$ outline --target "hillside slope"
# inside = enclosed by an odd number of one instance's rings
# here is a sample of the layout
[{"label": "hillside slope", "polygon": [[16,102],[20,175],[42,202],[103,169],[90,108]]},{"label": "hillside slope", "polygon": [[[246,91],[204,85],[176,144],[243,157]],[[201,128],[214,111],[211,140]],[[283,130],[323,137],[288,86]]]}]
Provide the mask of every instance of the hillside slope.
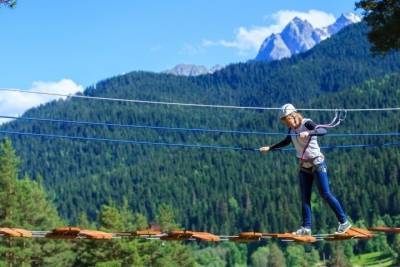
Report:
[{"label": "hillside slope", "polygon": [[[43,176],[44,186],[50,191],[61,214],[74,223],[83,211],[94,219],[100,205],[112,200],[120,205],[126,198],[132,210],[145,214],[151,221],[160,205],[167,204],[174,209],[179,223],[188,228],[224,233],[247,229],[264,230],[285,230],[299,226],[300,218],[296,160],[293,153],[272,153],[263,157],[259,153],[191,148],[172,148],[156,146],[115,144],[103,142],[84,142],[55,139],[12,136],[13,143],[22,161],[23,170],[33,176]],[[391,54],[384,58],[370,56],[365,24],[351,26],[307,52],[289,59],[268,63],[233,64],[213,74],[196,77],[177,77],[172,75],[135,72],[102,81],[85,91],[86,95],[132,99],[251,106],[278,106],[289,101],[300,107],[361,107],[400,106],[400,54]],[[72,98],[53,102],[28,111],[24,116],[128,124],[267,131],[286,131],[277,118],[276,111],[249,111],[152,105],[98,101]],[[363,218],[369,222],[376,214],[395,214],[400,212],[400,194],[397,189],[400,181],[400,153],[397,148],[376,148],[326,151],[332,180],[332,188],[344,203],[347,211],[354,220]],[[232,146],[257,147],[279,141],[281,137],[272,137],[164,131],[160,130],[95,127],[56,123],[52,124],[21,120],[8,123],[0,128],[30,132],[176,143],[209,144]],[[399,132],[398,112],[373,113],[348,113],[346,123],[331,132]],[[319,218],[317,224],[320,228],[335,225],[334,216],[318,198],[314,198],[315,213]],[[392,138],[343,138],[323,137],[322,144],[349,143],[373,143],[397,140]],[[334,114],[327,112],[305,113],[319,123],[329,121]]]}]

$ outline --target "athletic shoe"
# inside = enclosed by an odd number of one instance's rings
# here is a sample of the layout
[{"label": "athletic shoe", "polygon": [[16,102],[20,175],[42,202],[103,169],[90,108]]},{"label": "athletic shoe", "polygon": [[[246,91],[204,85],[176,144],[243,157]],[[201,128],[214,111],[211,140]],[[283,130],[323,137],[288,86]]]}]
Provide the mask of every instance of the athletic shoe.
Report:
[{"label": "athletic shoe", "polygon": [[343,234],[347,232],[351,227],[352,226],[350,222],[347,220],[343,223],[339,223],[339,225],[336,232],[334,233],[337,234]]},{"label": "athletic shoe", "polygon": [[302,236],[311,236],[311,230],[312,229],[308,228],[302,226],[301,228],[294,232],[292,232],[292,234]]}]

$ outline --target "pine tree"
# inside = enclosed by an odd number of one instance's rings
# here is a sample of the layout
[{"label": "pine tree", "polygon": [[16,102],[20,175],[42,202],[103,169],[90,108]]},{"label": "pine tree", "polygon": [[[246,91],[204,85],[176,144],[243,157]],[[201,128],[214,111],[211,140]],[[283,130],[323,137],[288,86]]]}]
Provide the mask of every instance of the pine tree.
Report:
[{"label": "pine tree", "polygon": [[333,249],[331,258],[329,261],[327,265],[329,267],[350,267],[351,265],[344,253],[344,249],[342,244],[338,243],[335,243],[332,245]]},{"label": "pine tree", "polygon": [[397,255],[395,262],[396,264],[400,264],[400,235],[396,235],[395,238],[393,245],[393,249],[394,251]]},{"label": "pine tree", "polygon": [[[77,259],[74,265],[87,265],[91,266],[96,264],[102,266],[189,266],[193,266],[194,261],[189,248],[176,242],[169,242],[163,245],[160,240],[143,242],[133,239],[124,239],[118,240],[114,239],[105,241],[96,241],[84,240],[76,244]],[[143,215],[139,214],[133,215],[128,209],[125,203],[122,208],[118,208],[115,204],[102,205],[99,216],[100,230],[108,232],[119,231],[130,231],[141,228],[144,224]],[[169,218],[162,221],[169,224],[166,225],[171,225],[170,219],[174,218],[168,216],[162,216],[162,218]]]},{"label": "pine tree", "polygon": [[[47,199],[47,197],[41,185],[31,180],[26,176],[23,180],[18,180],[18,168],[19,160],[11,144],[10,140],[6,139],[0,145],[0,208],[1,212],[0,225],[8,227],[22,228],[30,230],[45,230],[54,228],[63,224],[53,206]],[[9,238],[0,240],[0,263],[6,263],[10,266],[35,265],[67,266],[71,263],[74,256],[68,244],[55,241],[34,239],[30,240]]]},{"label": "pine tree", "polygon": [[17,199],[16,192],[18,172],[19,160],[16,155],[12,147],[11,142],[8,138],[0,144],[0,210],[0,224],[3,226],[13,227],[15,224],[17,213],[16,215]]},{"label": "pine tree", "polygon": [[269,248],[266,246],[262,247],[259,247],[251,256],[251,265],[254,267],[263,267],[268,266],[268,262]]},{"label": "pine tree", "polygon": [[274,243],[273,242],[270,246],[270,251],[268,257],[268,261],[267,266],[270,267],[281,267],[286,266],[286,261],[284,257],[284,255],[280,248]]},{"label": "pine tree", "polygon": [[362,0],[356,3],[357,8],[361,8],[364,10],[365,20],[371,28],[371,30],[367,36],[373,45],[372,50],[379,53],[386,53],[392,50],[400,50],[400,33],[399,29],[400,21],[400,5],[398,1],[392,0]]}]

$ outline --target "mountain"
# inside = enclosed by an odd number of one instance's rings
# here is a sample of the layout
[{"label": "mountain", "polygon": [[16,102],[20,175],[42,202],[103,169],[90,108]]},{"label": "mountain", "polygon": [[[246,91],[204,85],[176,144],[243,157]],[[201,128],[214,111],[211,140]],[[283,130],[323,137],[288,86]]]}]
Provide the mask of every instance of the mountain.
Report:
[{"label": "mountain", "polygon": [[[95,140],[83,141],[46,137],[11,135],[12,142],[21,160],[21,173],[39,180],[54,201],[62,216],[72,224],[76,224],[84,213],[92,220],[98,217],[101,205],[107,203],[123,207],[125,202],[132,211],[141,213],[153,222],[161,207],[171,207],[177,223],[186,229],[202,230],[220,234],[230,234],[242,231],[287,231],[299,226],[300,214],[297,176],[298,168],[294,153],[278,152],[262,155],[254,151],[240,151],[216,147],[237,147],[254,148],[279,142],[284,136],[244,135],[198,131],[199,128],[272,132],[287,132],[274,110],[253,111],[249,110],[190,107],[69,98],[52,102],[30,110],[23,115],[27,120],[18,120],[1,125],[1,130],[95,138],[146,141],[143,145]],[[371,108],[400,106],[400,57],[399,53],[391,53],[384,57],[370,55],[370,45],[366,37],[368,29],[364,22],[349,26],[307,51],[279,61],[232,64],[215,73],[193,77],[176,76],[161,73],[133,72],[103,80],[94,87],[88,87],[83,94],[88,96],[188,103],[277,107],[289,101],[297,107],[326,108]],[[332,189],[344,204],[346,211],[354,221],[362,220],[367,225],[373,225],[376,216],[400,214],[400,152],[398,148],[380,147],[367,149],[323,150],[328,160]],[[349,112],[346,119],[339,128],[330,130],[330,133],[399,132],[398,112]],[[397,141],[396,137],[385,136],[373,137],[337,137],[325,136],[320,139],[322,145],[349,144],[381,144]],[[316,196],[313,207],[316,230],[329,229],[336,226],[336,219],[320,198]],[[33,117],[124,124],[142,126],[137,128],[100,125],[74,124],[57,121],[50,122],[29,120]],[[305,112],[303,114],[317,122],[330,122],[334,112]],[[162,146],[158,143],[183,144],[209,144],[209,148]],[[197,131],[180,131],[143,126],[157,126],[196,128]]]},{"label": "mountain", "polygon": [[320,42],[330,37],[349,25],[360,22],[362,20],[355,14],[351,13],[347,13],[341,15],[333,24],[323,28],[314,28],[307,20],[303,20],[297,17],[296,17],[291,21],[286,26],[280,34],[273,34],[266,38],[260,48],[255,60],[258,61],[266,61],[279,60],[283,58],[290,57],[293,55],[304,52],[310,49]]},{"label": "mountain", "polygon": [[263,60],[267,61],[278,60],[284,58],[290,57],[291,56],[291,52],[279,34],[273,34],[265,40],[262,45],[260,49],[260,51],[255,59],[257,61],[263,61]]},{"label": "mountain", "polygon": [[215,65],[209,69],[209,73],[214,73],[223,69],[225,66],[218,64],[216,65]]},{"label": "mountain", "polygon": [[305,20],[304,21],[296,17],[282,30],[281,35],[283,41],[289,49],[292,55],[300,53],[308,50],[313,47],[316,43],[314,29],[310,23]]},{"label": "mountain", "polygon": [[224,66],[220,65],[216,65],[209,69],[206,67],[201,65],[185,64],[179,64],[169,70],[164,71],[164,73],[171,74],[179,76],[197,76],[205,74],[210,74],[223,68]]},{"label": "mountain", "polygon": [[345,27],[352,24],[361,22],[361,18],[355,14],[353,13],[346,13],[344,14],[343,14],[337,19],[335,23],[326,27],[327,31],[328,34],[331,35],[335,34]]}]

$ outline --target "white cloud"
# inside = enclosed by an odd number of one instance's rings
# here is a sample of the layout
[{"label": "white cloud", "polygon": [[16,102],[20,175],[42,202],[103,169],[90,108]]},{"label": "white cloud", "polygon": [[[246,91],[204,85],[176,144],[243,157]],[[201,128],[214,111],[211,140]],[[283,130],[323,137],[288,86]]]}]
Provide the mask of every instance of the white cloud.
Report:
[{"label": "white cloud", "polygon": [[248,28],[243,26],[235,30],[235,39],[230,41],[224,40],[215,41],[209,40],[203,40],[203,46],[220,46],[237,49],[240,55],[244,55],[258,51],[262,43],[267,37],[273,33],[280,33],[286,25],[296,16],[311,23],[315,27],[320,28],[334,23],[335,19],[334,15],[322,11],[314,10],[310,10],[307,12],[302,12],[290,10],[281,10],[271,15],[264,18],[268,19],[272,19],[273,23],[267,26],[255,26]]},{"label": "white cloud", "polygon": [[[50,101],[57,99],[65,98],[65,97],[45,95],[24,93],[23,92],[1,91],[0,94],[0,114],[8,116],[18,116],[22,115],[25,111],[33,107],[35,107]],[[33,82],[32,86],[33,87],[26,91],[32,91],[44,93],[69,94],[73,94],[77,92],[83,92],[83,87],[77,84],[73,81],[69,79],[63,79],[58,82],[49,82],[37,81]],[[7,119],[1,119],[0,123],[2,123],[9,120]]]},{"label": "white cloud", "polygon": [[235,31],[236,36],[235,40],[230,41],[222,40],[217,41],[205,40],[203,42],[203,46],[221,46],[229,48],[233,48],[238,49],[241,55],[246,55],[248,51],[253,51],[258,49],[265,38],[274,32],[277,32],[278,30],[275,25],[272,25],[268,27],[253,27],[250,29],[246,29],[245,27],[241,27]]}]

